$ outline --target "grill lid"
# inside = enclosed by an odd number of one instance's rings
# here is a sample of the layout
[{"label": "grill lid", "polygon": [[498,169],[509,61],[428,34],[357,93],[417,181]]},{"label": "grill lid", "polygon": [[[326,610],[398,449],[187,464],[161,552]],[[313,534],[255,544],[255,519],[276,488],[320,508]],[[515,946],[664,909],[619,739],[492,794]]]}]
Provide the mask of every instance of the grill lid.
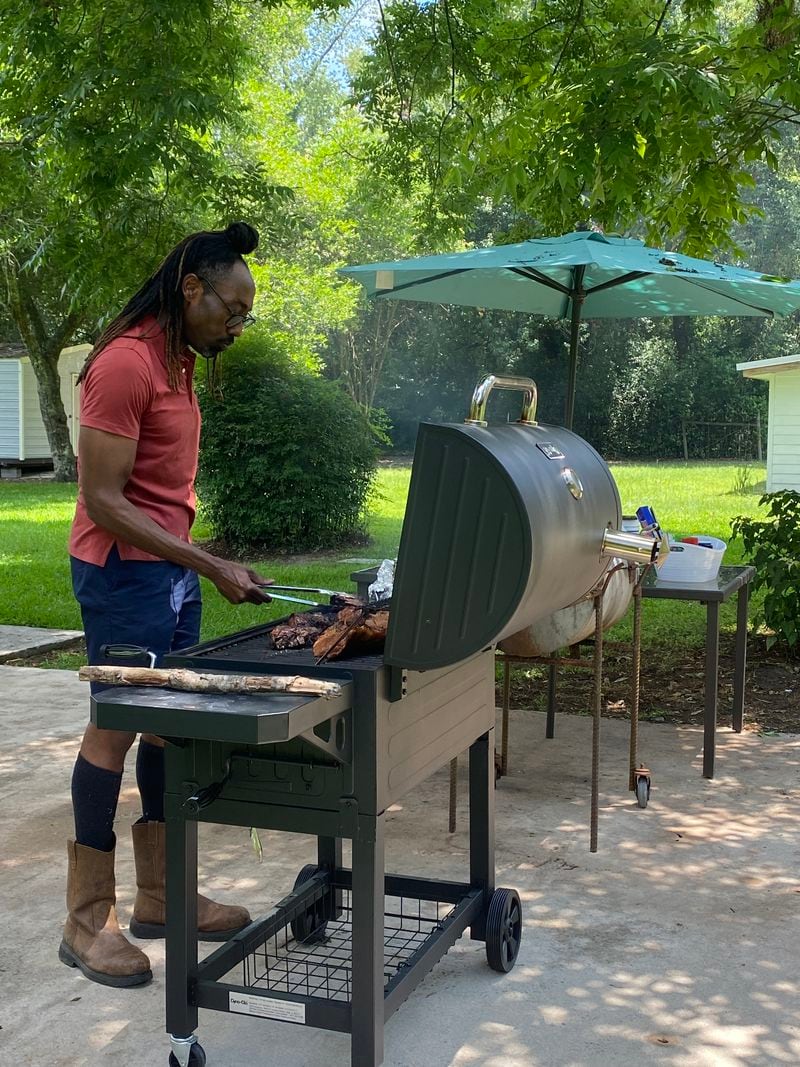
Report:
[{"label": "grill lid", "polygon": [[580,598],[594,587],[609,564],[601,553],[603,534],[608,527],[617,528],[621,519],[619,495],[606,463],[585,441],[565,429],[538,425],[530,417],[516,424],[487,426],[480,414],[467,424],[421,425],[417,440],[406,512],[401,537],[384,658],[386,663],[423,671],[457,663]]}]

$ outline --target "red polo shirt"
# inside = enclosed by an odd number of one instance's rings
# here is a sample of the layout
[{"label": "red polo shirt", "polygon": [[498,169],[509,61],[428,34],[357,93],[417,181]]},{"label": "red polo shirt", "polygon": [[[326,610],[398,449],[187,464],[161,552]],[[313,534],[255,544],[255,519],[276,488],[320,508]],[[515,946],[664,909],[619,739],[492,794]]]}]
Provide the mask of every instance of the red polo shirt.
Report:
[{"label": "red polo shirt", "polygon": [[[164,529],[184,541],[189,541],[196,508],[194,485],[197,467],[201,419],[192,381],[195,357],[184,349],[179,392],[171,391],[167,375],[164,334],[154,318],[148,318],[130,330],[130,334],[113,340],[93,362],[81,386],[80,425],[136,440],[137,446],[133,469],[123,492],[125,497]],[[102,567],[115,540],[121,559],[154,560],[158,558],[114,537],[110,532],[90,521],[80,490],[69,545],[70,555]]]}]

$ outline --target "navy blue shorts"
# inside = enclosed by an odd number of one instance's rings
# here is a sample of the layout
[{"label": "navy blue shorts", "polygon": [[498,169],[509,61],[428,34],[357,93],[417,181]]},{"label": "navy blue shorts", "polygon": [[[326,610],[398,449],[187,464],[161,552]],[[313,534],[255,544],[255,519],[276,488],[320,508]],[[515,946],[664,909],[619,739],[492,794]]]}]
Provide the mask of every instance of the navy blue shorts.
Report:
[{"label": "navy blue shorts", "polygon": [[[166,561],[121,560],[115,545],[102,567],[71,557],[73,589],[80,606],[90,666],[110,662],[99,651],[104,644],[135,644],[155,653],[157,666],[166,654],[198,643],[200,634],[201,596],[199,580],[194,571]],[[108,687],[92,682],[92,692]],[[115,663],[121,665],[127,661],[116,659]]]}]

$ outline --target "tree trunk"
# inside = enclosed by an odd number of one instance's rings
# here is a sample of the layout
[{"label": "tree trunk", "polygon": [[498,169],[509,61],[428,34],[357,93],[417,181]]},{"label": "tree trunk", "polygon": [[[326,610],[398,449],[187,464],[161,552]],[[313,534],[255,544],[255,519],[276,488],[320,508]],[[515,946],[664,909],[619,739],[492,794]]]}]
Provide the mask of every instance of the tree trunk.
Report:
[{"label": "tree trunk", "polygon": [[40,410],[53,460],[55,480],[59,482],[73,482],[77,480],[77,466],[70,438],[69,427],[61,395],[58,363],[61,347],[60,343],[57,348],[35,353],[30,346],[28,352],[36,378]]},{"label": "tree trunk", "polygon": [[695,339],[693,318],[686,316],[675,316],[671,320],[673,339],[675,343],[676,360],[679,367],[685,368],[690,365]]},{"label": "tree trunk", "polygon": [[329,365],[344,382],[351,397],[367,414],[371,411],[393,332],[403,323],[406,310],[386,300],[370,306],[365,314],[360,319],[355,329],[341,331],[332,339],[329,350]]},{"label": "tree trunk", "polygon": [[40,411],[53,461],[55,480],[61,482],[73,482],[77,480],[77,465],[71,443],[68,423],[61,396],[58,364],[61,350],[74,334],[79,321],[79,314],[70,311],[55,329],[48,333],[32,294],[16,263],[6,263],[5,272],[11,314],[27,350],[36,379]]}]

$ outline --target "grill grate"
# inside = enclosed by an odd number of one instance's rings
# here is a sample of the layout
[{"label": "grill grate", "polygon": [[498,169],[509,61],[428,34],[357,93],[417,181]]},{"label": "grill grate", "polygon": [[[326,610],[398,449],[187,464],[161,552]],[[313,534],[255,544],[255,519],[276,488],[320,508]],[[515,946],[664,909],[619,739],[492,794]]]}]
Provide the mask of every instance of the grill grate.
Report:
[{"label": "grill grate", "polygon": [[[306,672],[312,675],[321,673],[311,649],[276,650],[269,646],[269,626],[255,634],[239,634],[194,651],[189,650],[193,658],[204,658],[242,664],[283,664],[294,667],[301,667]],[[322,666],[346,670],[377,670],[384,666],[382,653],[368,656],[337,658]]]},{"label": "grill grate", "polygon": [[[333,890],[341,895],[341,912],[338,918],[328,919],[323,937],[319,941],[302,943],[294,940],[289,924],[250,953],[227,974],[227,979],[250,988],[343,1002],[350,1002],[352,994],[352,911],[350,890]],[[384,919],[384,985],[408,965],[415,953],[438,933],[455,906],[449,903],[405,897],[386,897]]]}]

